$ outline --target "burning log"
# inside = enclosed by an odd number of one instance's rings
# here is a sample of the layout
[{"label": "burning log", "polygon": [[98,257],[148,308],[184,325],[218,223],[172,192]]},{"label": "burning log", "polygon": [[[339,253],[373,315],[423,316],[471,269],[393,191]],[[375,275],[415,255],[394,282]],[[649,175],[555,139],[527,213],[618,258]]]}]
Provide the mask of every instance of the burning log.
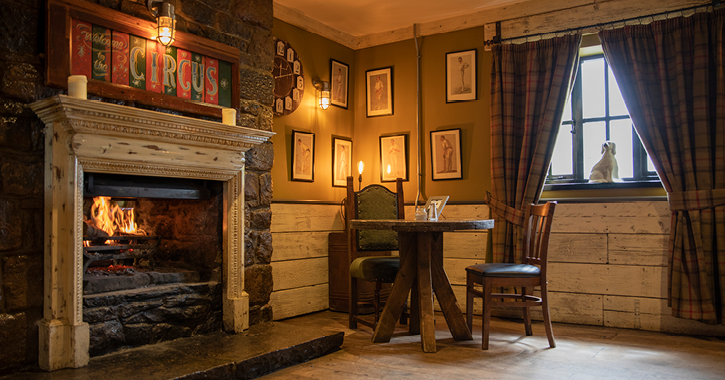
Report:
[{"label": "burning log", "polygon": [[88,238],[92,239],[96,238],[109,237],[108,233],[98,228],[94,225],[93,221],[89,220],[84,220],[84,236]]}]

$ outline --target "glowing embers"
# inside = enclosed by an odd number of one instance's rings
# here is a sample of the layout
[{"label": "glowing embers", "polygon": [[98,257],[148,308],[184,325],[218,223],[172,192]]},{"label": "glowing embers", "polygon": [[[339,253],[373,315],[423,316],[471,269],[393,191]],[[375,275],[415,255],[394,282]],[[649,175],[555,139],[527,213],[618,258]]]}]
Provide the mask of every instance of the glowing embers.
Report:
[{"label": "glowing embers", "polygon": [[87,269],[86,273],[89,274],[99,276],[110,276],[114,275],[118,276],[123,275],[131,275],[136,272],[135,267],[121,264],[116,265],[102,266],[92,267]]}]

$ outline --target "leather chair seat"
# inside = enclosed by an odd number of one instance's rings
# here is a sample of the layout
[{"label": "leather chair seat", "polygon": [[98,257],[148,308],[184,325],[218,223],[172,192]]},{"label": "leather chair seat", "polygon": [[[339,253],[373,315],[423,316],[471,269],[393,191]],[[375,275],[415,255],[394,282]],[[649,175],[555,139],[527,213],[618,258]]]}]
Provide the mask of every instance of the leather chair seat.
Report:
[{"label": "leather chair seat", "polygon": [[467,267],[466,271],[472,274],[485,277],[504,277],[508,278],[512,277],[517,278],[532,278],[541,276],[541,271],[539,267],[534,265],[524,264],[500,263],[489,263],[487,264],[479,264]]},{"label": "leather chair seat", "polygon": [[366,257],[358,257],[350,264],[350,276],[368,281],[380,281],[388,283],[393,282],[400,268],[400,261],[398,256],[368,256]]}]

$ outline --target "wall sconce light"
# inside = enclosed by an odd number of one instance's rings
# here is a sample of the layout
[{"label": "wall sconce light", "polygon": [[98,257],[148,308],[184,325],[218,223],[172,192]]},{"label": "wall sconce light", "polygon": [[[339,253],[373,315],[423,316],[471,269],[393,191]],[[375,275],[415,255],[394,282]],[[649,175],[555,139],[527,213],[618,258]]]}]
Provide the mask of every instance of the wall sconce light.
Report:
[{"label": "wall sconce light", "polygon": [[175,18],[174,5],[166,1],[148,0],[147,6],[152,15],[157,18],[157,35],[156,40],[165,46],[169,46],[175,41],[175,25],[176,21]]},{"label": "wall sconce light", "polygon": [[313,79],[313,84],[317,91],[318,106],[325,111],[329,107],[330,103],[330,82],[320,81],[319,78]]},{"label": "wall sconce light", "polygon": [[358,181],[359,179],[359,192],[361,188],[362,177],[362,173],[364,168],[364,164],[363,161],[359,161],[358,164],[358,168],[359,176]]}]

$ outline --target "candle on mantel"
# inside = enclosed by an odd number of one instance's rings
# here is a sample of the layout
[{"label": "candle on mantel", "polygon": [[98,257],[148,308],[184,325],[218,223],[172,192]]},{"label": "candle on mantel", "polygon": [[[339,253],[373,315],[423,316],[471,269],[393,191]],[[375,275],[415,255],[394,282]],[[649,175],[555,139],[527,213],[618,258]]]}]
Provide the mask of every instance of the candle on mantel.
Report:
[{"label": "candle on mantel", "polygon": [[224,108],[222,111],[222,121],[224,124],[231,125],[236,125],[236,109],[232,108]]},{"label": "candle on mantel", "polygon": [[87,79],[85,75],[72,75],[68,77],[68,95],[71,97],[83,99],[87,99]]}]

